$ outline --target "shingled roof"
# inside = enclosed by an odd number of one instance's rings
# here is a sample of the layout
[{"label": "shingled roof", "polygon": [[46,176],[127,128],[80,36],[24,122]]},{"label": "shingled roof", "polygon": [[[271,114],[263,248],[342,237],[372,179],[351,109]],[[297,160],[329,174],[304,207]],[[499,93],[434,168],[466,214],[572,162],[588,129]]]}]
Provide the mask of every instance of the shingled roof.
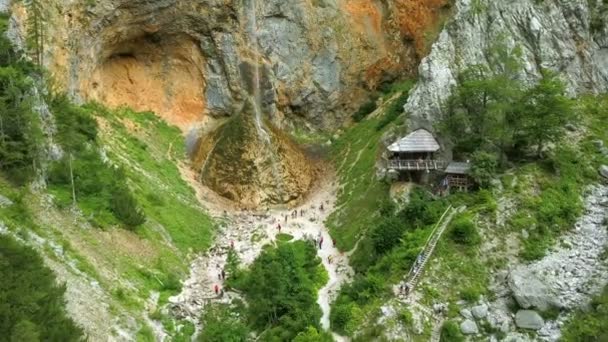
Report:
[{"label": "shingled roof", "polygon": [[434,152],[439,151],[440,147],[438,143],[430,132],[424,129],[419,129],[414,131],[405,137],[394,143],[388,147],[388,150],[392,152]]},{"label": "shingled roof", "polygon": [[454,174],[467,174],[470,170],[471,165],[467,162],[451,162],[448,166],[445,171],[445,173]]}]

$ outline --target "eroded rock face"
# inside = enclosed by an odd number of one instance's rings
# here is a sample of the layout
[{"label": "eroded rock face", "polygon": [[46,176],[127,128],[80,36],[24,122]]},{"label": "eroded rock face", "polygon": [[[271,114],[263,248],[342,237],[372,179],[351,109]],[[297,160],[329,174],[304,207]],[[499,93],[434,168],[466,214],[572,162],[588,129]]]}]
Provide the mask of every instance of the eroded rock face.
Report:
[{"label": "eroded rock face", "polygon": [[[299,148],[282,137],[282,131],[295,129],[331,130],[342,125],[346,116],[368,99],[368,94],[382,83],[414,73],[418,60],[424,53],[429,40],[426,32],[446,9],[447,0],[145,0],[114,0],[84,1],[49,0],[44,64],[76,101],[96,100],[114,108],[125,105],[140,111],[152,111],[181,128],[188,137],[188,145],[204,182],[223,195],[243,203],[278,203],[300,198],[311,184],[311,167],[302,167],[306,160]],[[275,132],[271,146],[260,149],[248,135],[240,137],[245,147],[252,149],[240,154],[234,165],[218,162],[217,154],[206,149],[219,143],[209,139],[222,136],[220,127],[230,116],[250,117],[242,110],[255,94],[263,124]],[[22,5],[14,4],[14,14],[23,28],[27,15]],[[232,184],[226,183],[236,172],[249,172]],[[240,171],[232,166],[254,161],[253,166]],[[280,170],[281,176],[270,176],[268,164]],[[254,187],[239,183],[245,179]],[[270,163],[270,157],[279,159]]]},{"label": "eroded rock face", "polygon": [[[266,111],[274,123],[281,128],[303,121],[308,126],[318,128],[332,128],[342,123],[343,117],[367,99],[368,92],[382,82],[413,73],[427,41],[425,30],[434,24],[439,14],[449,1],[395,0],[386,1],[350,0],[226,0],[101,0],[90,6],[87,1],[50,0],[45,64],[76,100],[102,100],[110,105],[127,104],[139,109],[148,109],[164,113],[164,117],[179,116],[174,122],[188,128],[208,114],[213,116],[230,115],[245,101],[242,91],[242,76],[239,67],[245,61],[258,60],[267,72],[268,81],[264,99]],[[173,94],[183,93],[184,99],[173,99]],[[257,47],[253,48],[252,33],[257,39]],[[17,11],[22,19],[27,15],[22,11]],[[181,79],[182,89],[175,83]],[[186,110],[197,113],[185,115]]]},{"label": "eroded rock face", "polygon": [[608,90],[608,20],[598,21],[599,8],[592,8],[588,0],[557,0],[535,1],[524,0],[504,1],[482,1],[459,0],[456,3],[456,14],[440,35],[431,52],[422,62],[419,68],[420,80],[404,109],[421,121],[435,121],[441,115],[443,103],[450,95],[458,74],[469,66],[478,64],[489,66],[488,55],[497,42],[501,41],[510,49],[517,47],[521,49],[524,68],[519,78],[530,85],[539,79],[541,69],[547,68],[558,72],[566,83],[570,94],[576,94],[586,92],[604,92]]}]

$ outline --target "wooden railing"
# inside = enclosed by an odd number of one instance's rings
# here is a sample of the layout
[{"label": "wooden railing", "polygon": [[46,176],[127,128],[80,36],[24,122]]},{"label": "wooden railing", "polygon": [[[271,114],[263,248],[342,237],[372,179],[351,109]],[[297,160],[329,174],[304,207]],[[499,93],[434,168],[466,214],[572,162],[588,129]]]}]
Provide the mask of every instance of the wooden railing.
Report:
[{"label": "wooden railing", "polygon": [[448,164],[444,161],[438,160],[410,160],[392,159],[388,159],[388,168],[396,170],[441,170],[446,168]]}]

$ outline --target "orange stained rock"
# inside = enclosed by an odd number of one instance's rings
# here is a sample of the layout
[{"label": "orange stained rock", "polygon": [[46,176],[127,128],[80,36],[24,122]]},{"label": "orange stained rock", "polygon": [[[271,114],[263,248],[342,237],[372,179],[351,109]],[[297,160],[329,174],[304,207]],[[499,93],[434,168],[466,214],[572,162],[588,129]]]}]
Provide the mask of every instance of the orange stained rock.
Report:
[{"label": "orange stained rock", "polygon": [[153,111],[170,123],[185,131],[194,124],[202,121],[204,117],[205,103],[204,93],[205,87],[204,77],[200,68],[203,64],[202,57],[199,51],[187,41],[182,41],[169,46],[160,46],[152,44],[139,45],[141,49],[123,48],[130,53],[118,54],[107,59],[94,73],[92,78],[83,86],[83,90],[89,99],[97,100],[112,108],[123,106],[128,106],[138,111]]},{"label": "orange stained rock", "polygon": [[440,10],[450,4],[450,0],[395,0],[396,15],[399,23],[401,32],[404,37],[413,41],[419,58],[426,53],[427,43],[427,39],[426,35],[429,29],[433,27],[439,20]]}]

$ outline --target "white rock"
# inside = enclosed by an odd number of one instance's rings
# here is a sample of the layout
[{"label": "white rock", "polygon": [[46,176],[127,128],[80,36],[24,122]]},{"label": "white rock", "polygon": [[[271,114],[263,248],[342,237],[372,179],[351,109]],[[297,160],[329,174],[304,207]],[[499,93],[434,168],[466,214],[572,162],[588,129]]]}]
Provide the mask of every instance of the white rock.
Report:
[{"label": "white rock", "polygon": [[468,335],[477,334],[479,331],[477,325],[474,320],[467,319],[460,324],[460,329],[463,334]]},{"label": "white rock", "polygon": [[544,321],[542,317],[535,311],[531,310],[519,310],[515,316],[515,320],[517,327],[525,329],[536,330],[540,330],[544,325]]},{"label": "white rock", "polygon": [[477,319],[483,319],[487,316],[488,312],[488,306],[484,304],[482,304],[472,308],[471,312],[473,316]]},{"label": "white rock", "polygon": [[470,310],[465,308],[464,308],[460,310],[460,314],[466,319],[473,319],[473,316]]}]

